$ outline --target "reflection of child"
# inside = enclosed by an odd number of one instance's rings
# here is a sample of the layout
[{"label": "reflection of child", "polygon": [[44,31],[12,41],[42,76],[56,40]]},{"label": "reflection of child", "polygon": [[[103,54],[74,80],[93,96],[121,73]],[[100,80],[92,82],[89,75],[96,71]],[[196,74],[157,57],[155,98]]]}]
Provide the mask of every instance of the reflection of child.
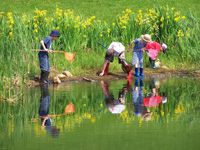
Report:
[{"label": "reflection of child", "polygon": [[105,60],[103,66],[102,71],[99,75],[99,76],[103,76],[108,74],[108,70],[110,62],[113,62],[114,57],[118,57],[119,59],[119,63],[121,63],[124,67],[126,70],[126,71],[128,74],[127,78],[131,78],[131,69],[129,65],[127,63],[125,59],[124,50],[125,52],[125,47],[119,42],[112,42],[109,46],[105,56]]},{"label": "reflection of child", "polygon": [[167,98],[165,93],[163,93],[163,96],[160,96],[158,93],[158,88],[156,88],[155,84],[155,80],[153,79],[151,84],[150,87],[152,91],[151,93],[147,93],[145,99],[144,97],[144,102],[145,106],[147,106],[151,107],[159,105],[160,102],[165,103],[167,102]]},{"label": "reflection of child", "polygon": [[139,84],[139,79],[136,79],[135,82],[135,88],[132,89],[132,97],[133,99],[134,111],[130,103],[129,104],[131,111],[131,112],[137,116],[141,116],[143,119],[147,121],[150,120],[151,117],[151,113],[147,111],[147,109],[145,105],[144,106],[143,97],[143,79],[140,79],[140,87]]},{"label": "reflection of child", "polygon": [[126,88],[125,86],[120,92],[119,90],[119,94],[118,99],[114,99],[114,95],[109,92],[109,87],[106,81],[101,81],[102,87],[104,92],[105,100],[107,106],[110,112],[114,114],[119,114],[125,110],[125,99],[127,91],[129,88],[129,87],[131,84],[129,81]]},{"label": "reflection of child", "polygon": [[[135,65],[135,76],[138,77],[144,77],[143,72],[143,52],[142,48],[144,48],[145,47],[147,43],[151,41],[151,36],[147,34],[143,35],[142,34],[141,38],[137,39],[132,41],[129,47],[128,51],[130,51],[131,48],[134,43],[135,43],[134,48],[135,51],[133,51],[132,64],[134,67]],[[140,76],[138,73],[138,67],[140,67]]]},{"label": "reflection of child", "polygon": [[154,69],[156,68],[155,65],[155,61],[158,60],[159,60],[158,57],[159,52],[162,51],[163,51],[164,55],[166,53],[167,45],[163,43],[161,46],[159,43],[155,42],[149,42],[145,48],[147,51],[148,49],[149,60],[152,68]]},{"label": "reflection of child", "polygon": [[56,126],[52,126],[52,122],[50,117],[49,112],[50,97],[49,93],[48,86],[46,83],[45,85],[41,85],[41,96],[40,100],[39,115],[41,119],[41,123],[43,127],[45,127],[46,130],[50,132],[51,132],[52,136],[53,137],[57,137],[59,132],[59,131]]}]

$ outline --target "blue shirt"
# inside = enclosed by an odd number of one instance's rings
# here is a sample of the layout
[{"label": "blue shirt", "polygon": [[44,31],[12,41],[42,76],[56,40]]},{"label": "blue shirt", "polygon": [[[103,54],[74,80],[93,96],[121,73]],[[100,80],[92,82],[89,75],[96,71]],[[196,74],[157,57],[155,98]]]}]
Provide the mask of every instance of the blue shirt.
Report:
[{"label": "blue shirt", "polygon": [[141,43],[141,39],[135,39],[137,40],[133,40],[135,41],[134,50],[139,50],[143,48],[144,46],[145,48],[147,44],[145,43]]},{"label": "blue shirt", "polygon": [[[47,37],[43,39],[45,47],[48,49],[52,48],[51,47],[52,40],[50,36],[47,36]],[[46,52],[42,52],[40,51],[39,54],[40,55],[49,54]],[[41,50],[45,50],[44,49],[41,44],[40,50]]]}]

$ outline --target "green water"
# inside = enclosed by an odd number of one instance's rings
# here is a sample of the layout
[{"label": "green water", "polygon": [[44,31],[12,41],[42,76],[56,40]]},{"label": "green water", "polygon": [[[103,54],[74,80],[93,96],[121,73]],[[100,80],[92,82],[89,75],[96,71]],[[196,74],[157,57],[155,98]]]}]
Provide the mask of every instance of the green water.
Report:
[{"label": "green water", "polygon": [[[93,149],[97,150],[146,149],[180,149],[184,150],[188,149],[199,150],[200,130],[200,90],[199,92],[200,81],[191,78],[175,77],[173,78],[161,78],[138,80],[134,80],[127,82],[126,80],[94,82],[90,83],[86,82],[78,82],[66,83],[56,86],[50,85],[47,87],[38,87],[24,88],[23,94],[12,103],[6,102],[0,102],[0,150],[11,149],[31,149],[35,150],[42,149],[55,149],[86,150]],[[48,111],[46,115],[58,115],[51,118],[51,122],[49,126],[42,126],[41,119],[40,109],[43,104],[41,100],[49,96],[49,104],[45,105]],[[70,102],[74,105],[76,112],[71,114],[67,114],[58,116],[64,112],[66,107]],[[150,99],[146,97],[164,96],[166,100]],[[125,104],[118,102],[119,95],[122,95]],[[151,94],[155,90],[157,94]],[[137,90],[139,95],[134,94]]]}]

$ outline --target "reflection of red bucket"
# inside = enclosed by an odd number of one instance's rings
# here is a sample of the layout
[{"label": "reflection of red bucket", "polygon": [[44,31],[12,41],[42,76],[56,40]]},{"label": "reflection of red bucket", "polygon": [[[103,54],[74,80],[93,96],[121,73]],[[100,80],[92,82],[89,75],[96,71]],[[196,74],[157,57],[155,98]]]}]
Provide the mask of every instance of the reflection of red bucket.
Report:
[{"label": "reflection of red bucket", "polygon": [[73,104],[71,103],[70,103],[65,107],[65,111],[64,114],[74,113],[75,112],[75,108]]}]

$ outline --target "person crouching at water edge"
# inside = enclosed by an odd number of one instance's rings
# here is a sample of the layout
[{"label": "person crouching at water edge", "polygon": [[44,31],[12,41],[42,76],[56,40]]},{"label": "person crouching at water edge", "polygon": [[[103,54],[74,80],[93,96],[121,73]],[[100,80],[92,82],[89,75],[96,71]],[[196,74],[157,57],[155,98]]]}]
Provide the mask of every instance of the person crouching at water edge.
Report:
[{"label": "person crouching at water edge", "polygon": [[48,83],[48,77],[50,72],[49,57],[48,52],[53,53],[53,52],[51,49],[50,51],[51,47],[52,40],[56,40],[57,37],[59,37],[59,32],[56,30],[52,30],[50,34],[50,35],[45,38],[40,42],[41,44],[40,50],[46,50],[44,51],[40,51],[38,54],[40,63],[41,75],[40,80],[40,84],[43,84]]},{"label": "person crouching at water edge", "polygon": [[114,56],[119,58],[119,63],[121,63],[126,70],[127,74],[128,72],[127,78],[131,78],[131,69],[129,65],[127,63],[125,59],[125,53],[124,55],[125,47],[119,42],[112,42],[109,46],[107,52],[106,50],[105,60],[103,66],[102,72],[98,75],[101,76],[103,76],[108,74],[108,70],[110,62],[113,62]]},{"label": "person crouching at water edge", "polygon": [[155,69],[156,68],[155,63],[155,61],[159,61],[158,56],[159,52],[161,51],[165,54],[167,49],[167,45],[163,43],[162,45],[158,43],[153,41],[154,42],[151,42],[147,43],[147,45],[144,49],[148,50],[147,53],[149,57],[149,61],[151,65],[151,68]]},{"label": "person crouching at water edge", "polygon": [[[132,41],[130,45],[128,50],[126,51],[130,51],[131,48],[134,43],[135,43],[133,51],[132,64],[132,66],[135,66],[135,76],[138,77],[144,77],[143,72],[143,52],[142,48],[143,48],[148,44],[146,43],[151,42],[151,36],[148,34],[144,34],[146,35],[142,35],[141,38],[137,39]],[[138,74],[139,70],[138,71],[138,67],[140,67],[140,74]]]}]

